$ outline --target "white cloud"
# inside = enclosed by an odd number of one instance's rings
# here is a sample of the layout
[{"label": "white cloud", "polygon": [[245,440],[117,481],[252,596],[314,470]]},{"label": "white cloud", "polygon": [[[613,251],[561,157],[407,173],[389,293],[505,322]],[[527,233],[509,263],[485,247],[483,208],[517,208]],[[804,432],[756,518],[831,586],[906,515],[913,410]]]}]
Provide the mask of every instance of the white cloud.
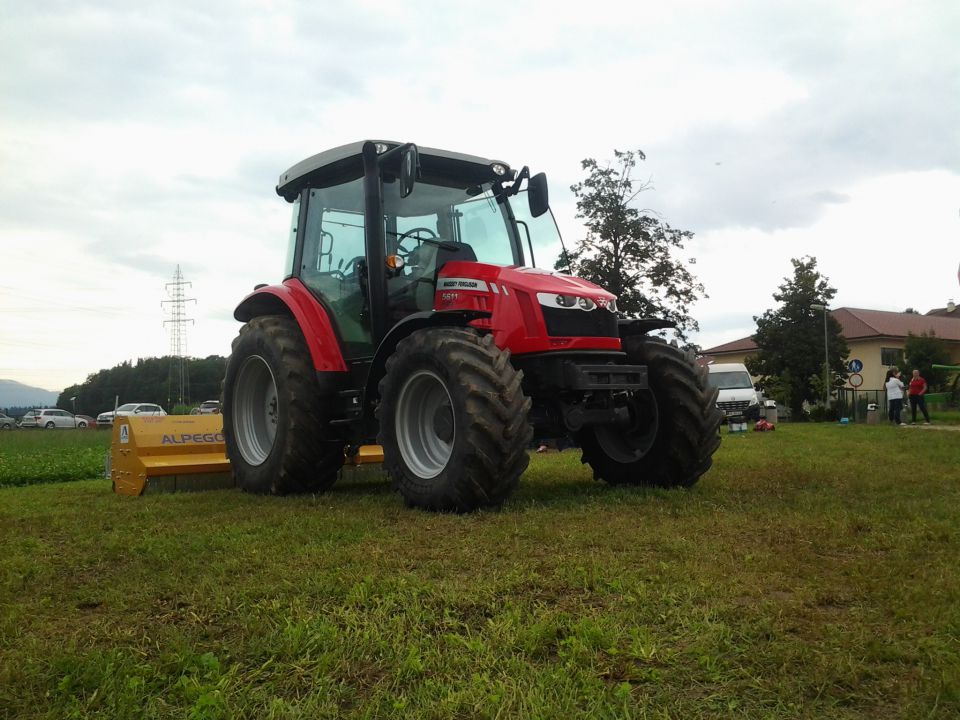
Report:
[{"label": "white cloud", "polygon": [[[524,1],[497,7],[377,2],[174,2],[148,7],[107,0],[90,3],[15,4],[6,9],[0,32],[0,136],[0,250],[0,375],[56,389],[122,360],[166,351],[159,301],[177,263],[181,263],[197,297],[190,347],[196,354],[226,353],[236,328],[231,309],[257,282],[277,281],[284,254],[290,208],[272,192],[279,172],[318,150],[365,137],[387,137],[495,157],[548,172],[559,226],[571,243],[580,232],[569,185],[581,178],[580,159],[611,157],[613,149],[644,148],[656,190],[642,198],[674,226],[697,232],[691,251],[711,298],[698,307],[703,345],[730,339],[767,305],[792,256],[816,254],[846,304],[927,307],[945,302],[956,276],[939,278],[940,267],[955,267],[957,218],[957,168],[960,164],[960,58],[955,51],[960,11],[955,3],[662,3],[593,2],[590,6]],[[900,282],[904,303],[882,284],[885,248],[915,248],[921,238],[930,276],[914,288]],[[56,285],[56,302],[42,291],[28,313],[15,310],[40,281]]]}]

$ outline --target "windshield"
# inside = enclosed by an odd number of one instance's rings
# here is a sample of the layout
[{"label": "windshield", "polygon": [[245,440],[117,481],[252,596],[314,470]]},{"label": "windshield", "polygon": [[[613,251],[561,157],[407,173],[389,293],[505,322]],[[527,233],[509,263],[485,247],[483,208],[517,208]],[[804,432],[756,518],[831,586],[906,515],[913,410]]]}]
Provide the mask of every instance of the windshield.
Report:
[{"label": "windshield", "polygon": [[535,219],[530,212],[527,191],[523,190],[511,199],[510,205],[517,223],[520,240],[528,265],[552,270],[557,259],[560,255],[563,247],[560,233],[551,210]]},{"label": "windshield", "polygon": [[497,201],[491,182],[466,187],[446,179],[429,177],[417,182],[412,194],[406,198],[399,198],[399,182],[384,185],[384,202],[387,254],[409,255],[426,243],[435,247],[442,243],[448,243],[459,259],[506,265],[520,265],[524,260],[517,250],[505,211],[505,200]]},{"label": "windshield", "polygon": [[712,387],[720,389],[753,389],[753,384],[750,376],[747,372],[741,371],[733,371],[731,372],[711,372],[708,376],[708,384]]}]

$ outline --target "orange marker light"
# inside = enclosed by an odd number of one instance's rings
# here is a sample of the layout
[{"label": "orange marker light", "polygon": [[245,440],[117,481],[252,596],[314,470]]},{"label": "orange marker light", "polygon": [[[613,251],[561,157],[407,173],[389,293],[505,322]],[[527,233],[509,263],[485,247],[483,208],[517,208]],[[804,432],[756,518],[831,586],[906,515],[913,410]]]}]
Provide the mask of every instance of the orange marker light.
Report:
[{"label": "orange marker light", "polygon": [[398,255],[388,255],[386,258],[386,266],[391,269],[395,270],[399,270],[404,267],[405,263],[402,257]]}]

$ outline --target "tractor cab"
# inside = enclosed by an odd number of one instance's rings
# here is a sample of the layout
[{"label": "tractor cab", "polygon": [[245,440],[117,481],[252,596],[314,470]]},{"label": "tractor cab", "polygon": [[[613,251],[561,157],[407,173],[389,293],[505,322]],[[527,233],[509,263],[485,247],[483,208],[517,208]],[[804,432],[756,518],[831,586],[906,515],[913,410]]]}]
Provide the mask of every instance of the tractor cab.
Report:
[{"label": "tractor cab", "polygon": [[[534,236],[543,247],[560,246],[559,234],[547,204],[545,176],[530,177],[525,168],[518,176],[505,162],[383,141],[342,146],[305,160],[282,175],[276,191],[294,205],[285,273],[286,279],[298,279],[328,311],[347,354],[352,360],[371,356],[390,329],[410,315],[434,311],[439,273],[449,261],[474,262],[503,267],[534,266]],[[531,184],[520,191],[524,178]]]}]

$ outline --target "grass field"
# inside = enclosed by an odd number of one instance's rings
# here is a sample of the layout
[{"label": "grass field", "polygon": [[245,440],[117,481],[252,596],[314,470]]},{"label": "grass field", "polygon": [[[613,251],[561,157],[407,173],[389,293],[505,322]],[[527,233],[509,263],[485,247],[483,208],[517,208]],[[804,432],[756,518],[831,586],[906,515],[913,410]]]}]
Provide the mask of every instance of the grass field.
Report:
[{"label": "grass field", "polygon": [[39,430],[0,432],[0,488],[50,482],[58,482],[86,479],[104,475],[104,458],[110,444],[110,432],[90,430]]},{"label": "grass field", "polygon": [[960,431],[804,424],[725,438],[713,469],[691,492],[613,489],[594,482],[574,451],[534,457],[520,490],[502,510],[457,517],[411,511],[376,477],[346,479],[324,497],[262,498],[230,491],[131,498],[114,496],[103,479],[3,489],[0,499],[0,718],[647,717],[955,718],[960,705]]}]

